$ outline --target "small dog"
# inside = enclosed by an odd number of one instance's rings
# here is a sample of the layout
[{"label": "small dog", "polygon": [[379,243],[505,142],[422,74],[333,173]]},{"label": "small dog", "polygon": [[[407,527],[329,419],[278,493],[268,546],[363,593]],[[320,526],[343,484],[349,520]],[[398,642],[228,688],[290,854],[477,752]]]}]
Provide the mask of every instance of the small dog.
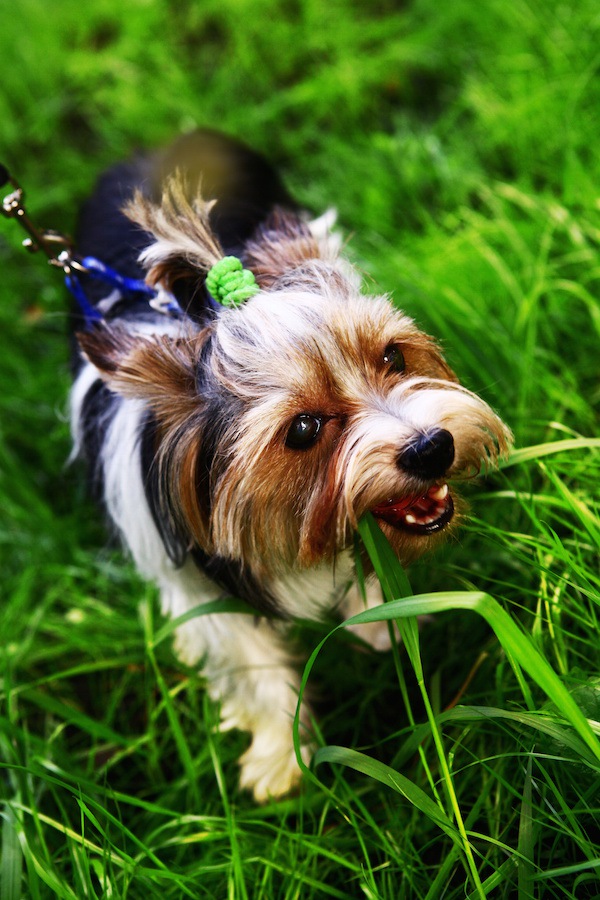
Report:
[{"label": "small dog", "polygon": [[[152,308],[146,299],[89,287],[104,321],[78,333],[78,368],[70,402],[75,453],[86,461],[109,518],[143,576],[159,585],[163,613],[178,617],[200,603],[234,595],[253,605],[258,617],[229,613],[192,618],[177,629],[176,646],[180,658],[191,666],[202,661],[212,697],[221,704],[222,726],[251,732],[251,744],[241,759],[241,783],[260,801],[287,793],[301,777],[291,742],[299,679],[286,638],[286,620],[296,617],[314,618],[335,609],[345,618],[364,608],[364,599],[354,583],[353,535],[361,515],[372,512],[402,563],[410,563],[445,537],[460,516],[460,502],[447,482],[477,473],[506,450],[510,433],[486,403],[459,384],[434,341],[382,296],[363,296],[357,272],[339,254],[339,240],[331,232],[332,214],[313,220],[296,205],[264,158],[237,142],[210,131],[199,131],[182,139],[166,153],[137,159],[107,172],[82,212],[78,246],[128,275],[146,278],[163,299],[175,297],[184,314],[172,318]],[[214,294],[232,294],[213,274],[226,255],[234,255],[255,278],[252,296],[239,306],[218,306]],[[377,649],[389,645],[387,628],[370,627],[361,633]],[[372,607],[382,602],[378,584],[369,576],[366,603]],[[305,755],[310,749],[309,711],[304,705],[301,718]]]}]

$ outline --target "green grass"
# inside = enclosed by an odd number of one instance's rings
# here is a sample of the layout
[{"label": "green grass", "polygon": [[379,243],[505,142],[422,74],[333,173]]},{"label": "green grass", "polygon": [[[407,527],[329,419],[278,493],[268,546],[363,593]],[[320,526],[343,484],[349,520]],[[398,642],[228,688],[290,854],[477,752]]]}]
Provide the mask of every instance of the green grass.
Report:
[{"label": "green grass", "polygon": [[[263,150],[282,167],[292,190],[316,211],[337,204],[351,254],[374,282],[441,340],[460,377],[492,403],[514,430],[517,450],[501,471],[469,489],[472,517],[454,542],[409,571],[410,588],[370,522],[361,524],[362,536],[380,571],[389,603],[373,615],[396,618],[405,638],[403,648],[385,655],[357,652],[343,626],[298,626],[298,638],[306,649],[305,687],[317,690],[319,750],[298,796],[257,808],[237,787],[236,761],[248,738],[216,731],[217,712],[205,697],[201,675],[182,668],[170,650],[169,627],[156,613],[155,596],[108,542],[99,516],[86,498],[80,472],[65,466],[70,446],[64,415],[69,382],[64,290],[59,276],[21,250],[15,225],[1,220],[0,456],[2,599],[0,606],[0,897],[16,898],[370,898],[592,898],[600,895],[600,536],[599,351],[600,134],[599,15],[595,1],[450,2],[213,0],[59,2],[50,10],[38,0],[18,0],[0,28],[0,156],[28,189],[30,209],[41,224],[72,230],[77,207],[104,165],[200,124],[225,128]],[[413,616],[428,611],[433,620],[419,632]]]}]

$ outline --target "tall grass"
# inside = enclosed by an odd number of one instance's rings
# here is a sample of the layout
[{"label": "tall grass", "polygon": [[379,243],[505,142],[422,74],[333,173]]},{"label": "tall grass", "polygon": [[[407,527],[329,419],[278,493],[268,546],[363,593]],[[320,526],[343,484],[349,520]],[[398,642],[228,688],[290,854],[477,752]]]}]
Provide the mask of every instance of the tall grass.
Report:
[{"label": "tall grass", "polygon": [[[513,428],[518,448],[501,471],[468,490],[472,516],[452,545],[402,574],[373,523],[361,523],[361,536],[380,573],[387,603],[367,617],[397,621],[405,642],[390,654],[362,653],[344,627],[298,624],[296,637],[308,654],[302,685],[317,694],[319,749],[298,795],[257,808],[237,787],[236,761],[248,738],[240,733],[221,737],[199,673],[183,669],[170,651],[170,626],[157,616],[154,596],[106,538],[99,515],[86,498],[80,473],[65,466],[69,445],[64,413],[69,381],[64,291],[56,274],[22,252],[12,223],[0,223],[2,353],[0,357],[0,458],[2,585],[0,640],[0,894],[4,900],[29,897],[423,898],[591,898],[599,895],[600,570],[599,309],[599,17],[596,4],[530,0],[438,3],[252,0],[61,3],[49,10],[38,0],[22,0],[3,17],[0,41],[2,159],[24,183],[35,218],[43,224],[72,230],[77,206],[104,165],[201,123],[221,127],[247,140],[281,165],[296,196],[317,211],[335,202],[353,256],[374,283],[441,340],[451,363],[468,386],[483,394]],[[432,619],[418,631],[415,616],[425,613]]]}]

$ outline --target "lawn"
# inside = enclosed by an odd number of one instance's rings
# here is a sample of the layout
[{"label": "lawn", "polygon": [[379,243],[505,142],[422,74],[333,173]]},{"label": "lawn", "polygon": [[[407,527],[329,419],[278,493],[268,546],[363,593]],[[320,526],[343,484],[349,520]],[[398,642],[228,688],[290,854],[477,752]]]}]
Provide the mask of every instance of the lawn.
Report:
[{"label": "lawn", "polygon": [[[1,219],[0,465],[2,597],[0,605],[0,897],[26,898],[369,898],[577,898],[600,897],[600,437],[600,256],[600,15],[596,2],[379,0],[135,0],[129,3],[21,0],[4,14],[0,37],[0,160],[22,181],[36,222],[72,232],[79,205],[104,167],[141,147],[154,147],[199,124],[221,128],[249,142],[281,167],[290,190],[316,213],[335,204],[351,257],[365,270],[367,289],[391,292],[396,303],[442,341],[448,360],[466,384],[489,401],[514,431],[516,449],[500,471],[468,488],[471,518],[448,547],[403,573],[371,520],[362,521],[359,534],[379,570],[387,601],[374,615],[399,622],[405,643],[391,654],[359,653],[347,631],[331,622],[295,626],[308,659],[302,684],[317,692],[319,749],[298,795],[258,807],[237,786],[237,759],[248,740],[243,733],[221,734],[200,673],[180,666],[171,649],[169,625],[157,614],[156,598],[109,540],[77,467],[69,466],[67,301],[60,274],[22,250],[15,223]],[[424,613],[432,619],[418,632],[414,616]]]}]

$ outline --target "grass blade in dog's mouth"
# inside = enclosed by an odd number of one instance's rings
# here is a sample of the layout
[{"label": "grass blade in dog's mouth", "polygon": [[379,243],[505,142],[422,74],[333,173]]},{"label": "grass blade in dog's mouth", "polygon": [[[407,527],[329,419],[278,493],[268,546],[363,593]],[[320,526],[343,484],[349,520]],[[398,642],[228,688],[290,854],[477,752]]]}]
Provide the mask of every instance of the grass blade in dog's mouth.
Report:
[{"label": "grass blade in dog's mouth", "polygon": [[423,495],[395,498],[388,500],[372,509],[373,515],[394,527],[416,534],[432,534],[441,530],[447,526],[454,515],[454,504],[447,484],[435,484],[426,491]]}]

